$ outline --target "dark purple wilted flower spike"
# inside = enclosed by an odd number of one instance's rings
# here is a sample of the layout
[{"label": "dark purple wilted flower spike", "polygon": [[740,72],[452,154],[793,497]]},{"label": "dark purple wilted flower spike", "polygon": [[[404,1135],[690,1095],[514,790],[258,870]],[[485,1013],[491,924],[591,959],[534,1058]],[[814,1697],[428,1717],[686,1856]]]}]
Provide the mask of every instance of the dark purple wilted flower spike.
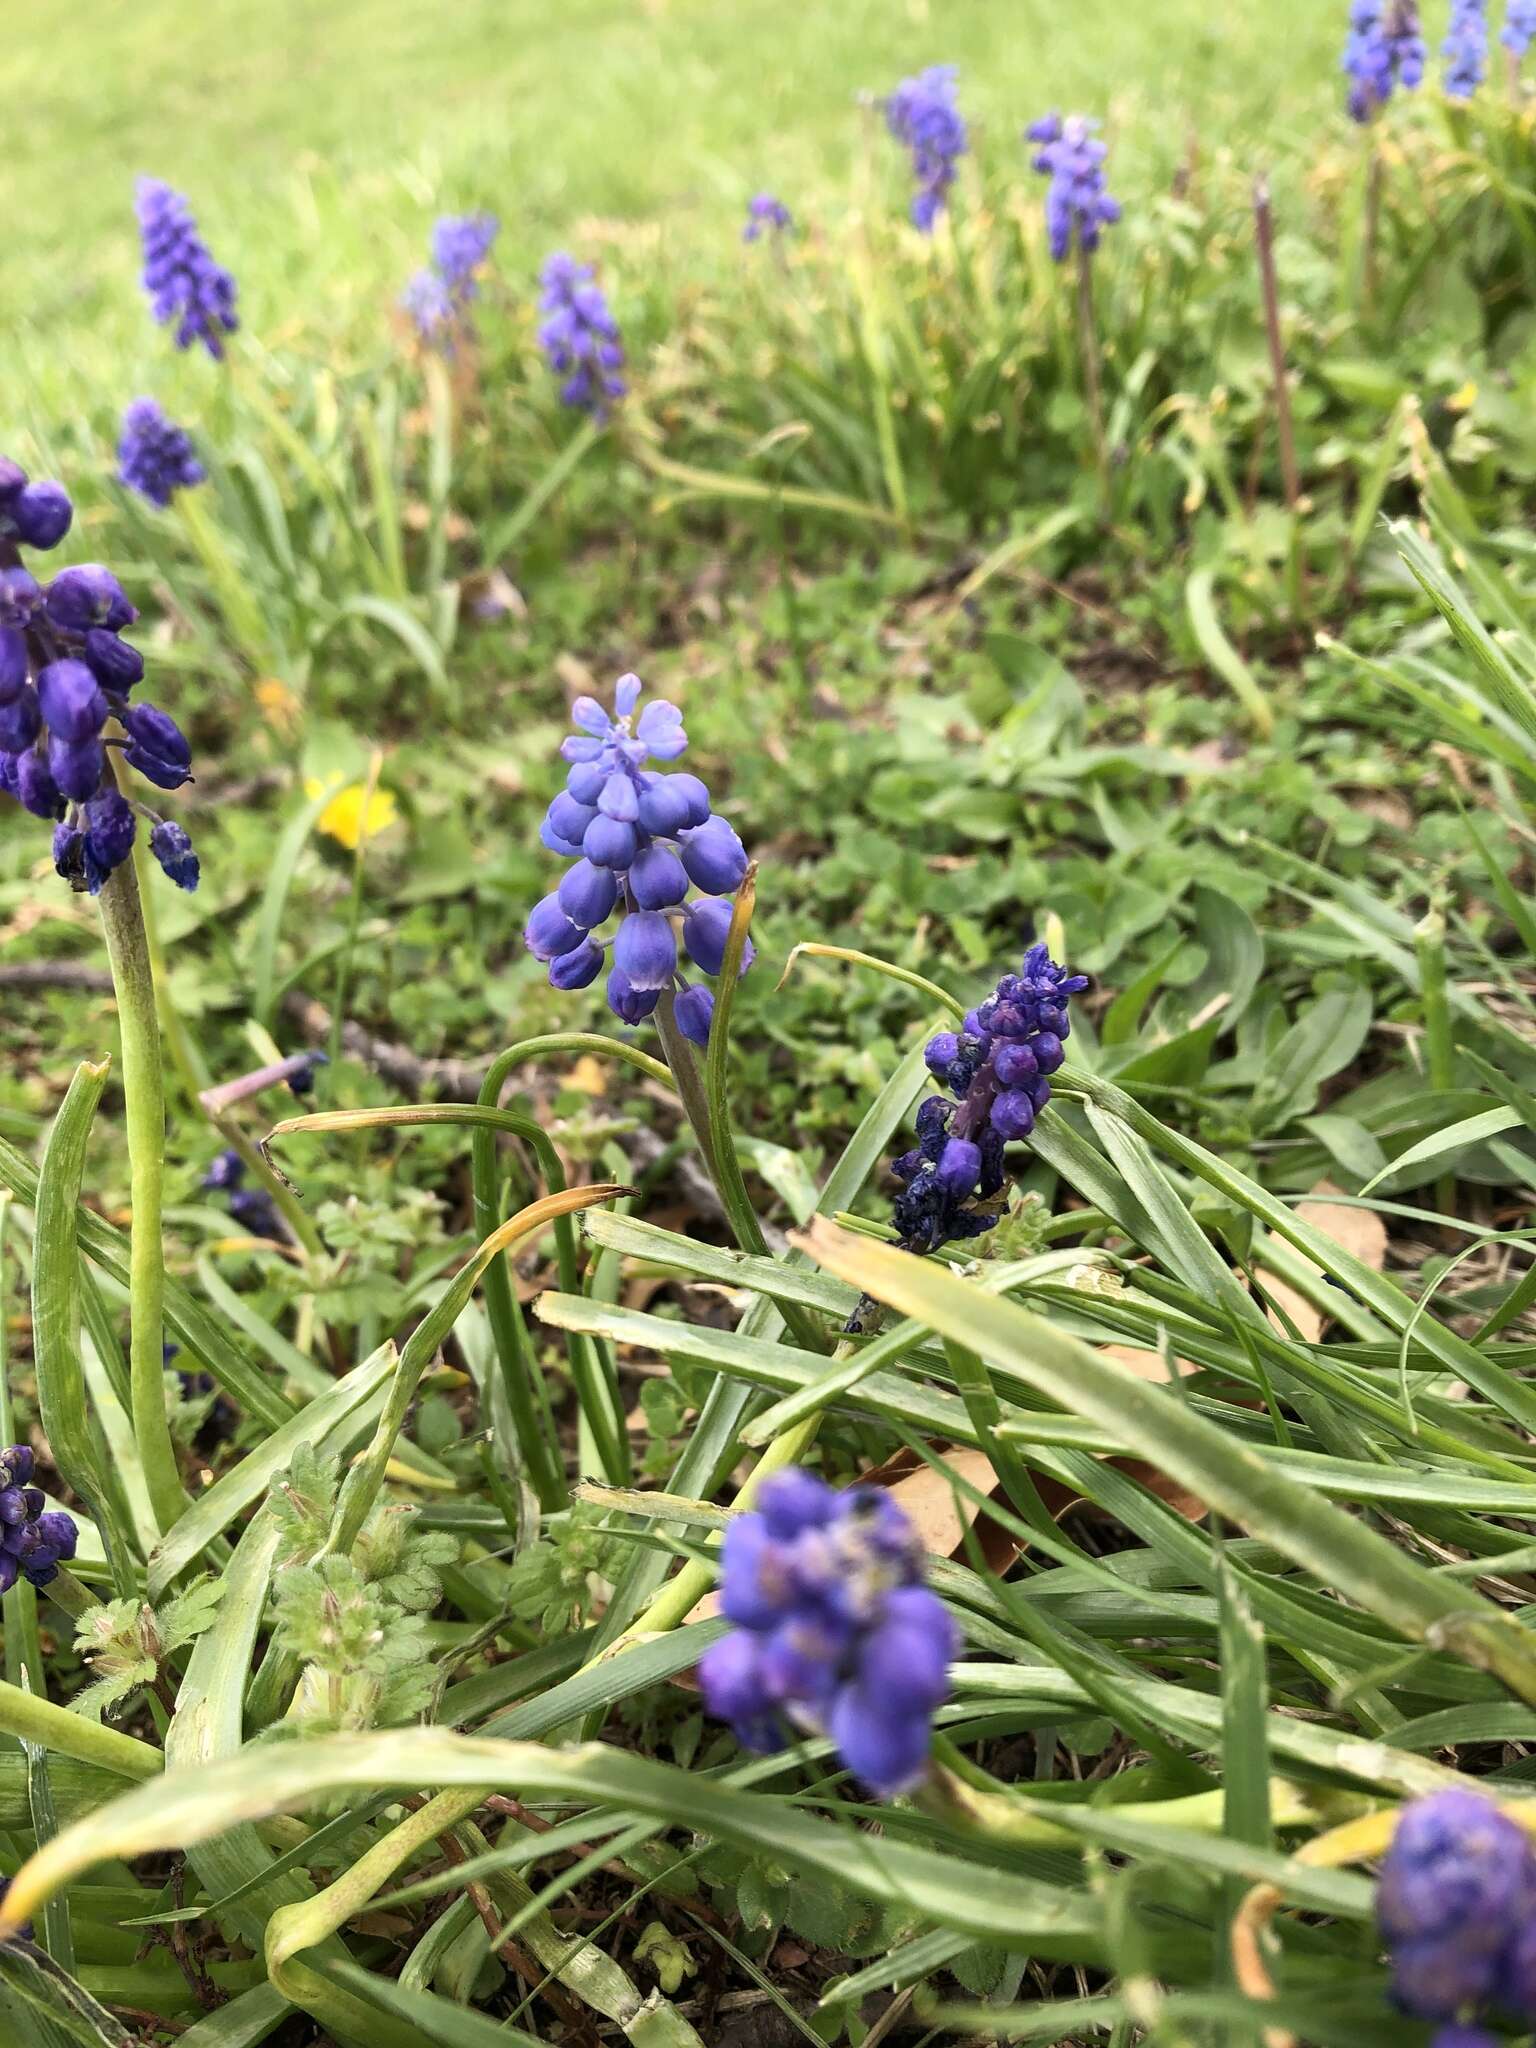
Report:
[{"label": "dark purple wilted flower spike", "polygon": [[925,1054],[930,1073],[952,1094],[926,1097],[916,1113],[918,1145],[894,1160],[891,1171],[903,1185],[892,1212],[899,1243],[918,1254],[933,1251],[944,1243],[981,1235],[998,1221],[996,1210],[984,1206],[1001,1194],[1005,1182],[1004,1151],[1007,1142],[1027,1138],[1051,1094],[1048,1077],[1063,1063],[1063,1041],[1069,1034],[1068,1000],[1088,983],[1052,961],[1043,942],[1027,950],[1019,973],[1003,976],[992,996],[966,1016],[961,1031],[943,1031],[930,1041]]}]

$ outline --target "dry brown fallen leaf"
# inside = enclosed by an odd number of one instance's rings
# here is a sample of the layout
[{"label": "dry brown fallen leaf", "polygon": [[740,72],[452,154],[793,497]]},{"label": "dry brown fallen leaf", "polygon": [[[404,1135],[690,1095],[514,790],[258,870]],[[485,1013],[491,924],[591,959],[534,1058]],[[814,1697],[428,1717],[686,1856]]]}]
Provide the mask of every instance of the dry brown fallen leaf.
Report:
[{"label": "dry brown fallen leaf", "polygon": [[[1378,1272],[1384,1268],[1388,1240],[1385,1224],[1376,1211],[1325,1198],[1343,1193],[1336,1185],[1324,1179],[1315,1186],[1308,1199],[1296,1206],[1296,1217],[1335,1242]],[[1263,1285],[1272,1302],[1283,1308],[1306,1343],[1317,1343],[1330,1319],[1298,1291],[1276,1275],[1266,1272]],[[1285,1333],[1285,1321],[1272,1307],[1269,1320]],[[1259,1245],[1258,1262],[1263,1265],[1263,1244]],[[1313,1261],[1303,1260],[1313,1270],[1322,1273]]]}]

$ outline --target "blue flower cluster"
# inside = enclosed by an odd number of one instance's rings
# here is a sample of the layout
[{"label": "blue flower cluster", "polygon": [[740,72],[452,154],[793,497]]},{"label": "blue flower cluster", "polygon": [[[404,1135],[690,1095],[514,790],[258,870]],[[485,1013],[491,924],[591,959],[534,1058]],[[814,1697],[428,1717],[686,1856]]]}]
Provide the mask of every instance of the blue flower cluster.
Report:
[{"label": "blue flower cluster", "polygon": [[206,474],[187,432],[168,419],[154,399],[142,397],[130,402],[123,415],[118,447],[119,481],[158,506],[166,507],[177,490],[194,487],[205,480]]},{"label": "blue flower cluster", "polygon": [[1348,111],[1353,119],[1362,124],[1371,121],[1397,88],[1415,90],[1422,81],[1427,56],[1416,0],[1354,0],[1341,68],[1349,79]]},{"label": "blue flower cluster", "polygon": [[922,1775],[930,1745],[932,1716],[948,1692],[948,1665],[960,1646],[957,1628],[941,1601],[922,1581],[925,1557],[913,1526],[887,1493],[871,1486],[836,1492],[813,1473],[790,1467],[765,1481],[756,1508],[731,1520],[721,1546],[720,1608],[735,1629],[705,1652],[698,1671],[707,1710],[732,1724],[743,1746],[767,1754],[782,1747],[791,1724],[829,1735],[845,1765],[876,1795],[889,1796],[910,1788]]},{"label": "blue flower cluster", "polygon": [[742,232],[743,242],[754,243],[766,235],[775,238],[792,228],[793,220],[788,208],[773,194],[761,191],[749,200],[747,221]]},{"label": "blue flower cluster", "polygon": [[1448,98],[1470,99],[1486,75],[1488,46],[1486,0],[1452,0],[1450,24],[1440,51],[1444,62],[1443,87]]},{"label": "blue flower cluster", "polygon": [[593,266],[579,263],[564,251],[549,256],[540,275],[542,320],[538,338],[554,372],[565,379],[560,394],[563,403],[604,417],[612,403],[623,396],[626,387],[619,373],[625,363],[620,331],[602,290],[593,280]]},{"label": "blue flower cluster", "polygon": [[1031,124],[1025,131],[1026,139],[1039,145],[1033,160],[1034,169],[1050,178],[1046,201],[1047,230],[1052,257],[1059,263],[1067,259],[1075,240],[1080,248],[1090,253],[1098,247],[1104,227],[1120,221],[1122,209],[1105,188],[1103,168],[1108,146],[1094,134],[1099,124],[1082,114],[1064,117],[1054,111]]},{"label": "blue flower cluster", "polygon": [[1532,41],[1536,39],[1536,0],[1508,0],[1504,22],[1499,39],[1502,46],[1509,51],[1516,64],[1523,59]]},{"label": "blue flower cluster", "polygon": [[175,344],[183,350],[200,340],[216,360],[224,355],[224,336],[237,330],[236,285],[232,275],[216,263],[202,239],[187,201],[166,183],[143,177],[137,185],[136,204],[144,257],[143,286],[151,301],[153,317],[161,324],[176,323]]},{"label": "blue flower cluster", "polygon": [[463,216],[444,216],[437,221],[432,234],[432,264],[415,275],[402,295],[401,304],[415,324],[423,340],[450,349],[458,335],[467,329],[467,305],[480,294],[476,273],[485,262],[500,229],[497,216],[484,212]]},{"label": "blue flower cluster", "polygon": [[1495,2000],[1530,2021],[1536,2018],[1536,1854],[1523,1830],[1483,1796],[1454,1786],[1405,1807],[1382,1865],[1378,1895],[1378,1921],[1392,1961],[1394,1997],[1405,2011],[1424,2020],[1452,2020],[1472,2006]]},{"label": "blue flower cluster", "polygon": [[1047,1077],[1060,1067],[1069,1030],[1068,999],[1087,986],[1087,979],[1053,962],[1043,941],[1028,948],[1019,973],[1003,975],[991,997],[965,1017],[962,1031],[936,1034],[925,1049],[928,1069],[953,1095],[926,1097],[916,1114],[918,1145],[893,1161],[891,1170],[903,1187],[892,1208],[899,1243],[916,1253],[927,1253],[950,1241],[981,1235],[998,1221],[995,1211],[968,1205],[993,1201],[1004,1186],[1004,1149],[1009,1141],[1027,1138],[1051,1093]]},{"label": "blue flower cluster", "polygon": [[968,151],[967,125],[958,107],[955,92],[957,66],[937,64],[901,81],[883,103],[888,132],[911,151],[913,171],[918,187],[910,206],[911,221],[923,232],[931,232],[947,201],[947,192],[954,179],[958,159]]},{"label": "blue flower cluster", "polygon": [[33,1452],[27,1446],[19,1444],[0,1449],[0,1593],[8,1592],[22,1576],[41,1589],[53,1580],[60,1564],[76,1556],[77,1532],[73,1517],[61,1510],[47,1510],[43,1493],[29,1484],[34,1468]]},{"label": "blue flower cluster", "polygon": [[[622,1021],[633,1026],[652,1014],[665,992],[676,984],[675,1019],[685,1035],[702,1046],[708,1038],[714,998],[707,988],[680,981],[674,918],[680,910],[682,944],[695,965],[708,975],[720,973],[733,913],[729,895],[739,887],[749,863],[735,830],[713,811],[705,783],[688,773],[647,770],[646,760],[675,761],[688,745],[679,709],[659,698],[637,713],[643,686],[638,676],[627,674],[616,683],[613,717],[593,697],[578,698],[571,713],[579,732],[563,741],[561,753],[569,765],[566,790],[551,802],[540,834],[545,847],[576,863],[529,915],[524,938],[533,956],[548,963],[549,981],[559,990],[587,987],[604,967],[604,946],[591,935],[617,909],[620,914],[607,986],[608,1004]],[[707,893],[687,903],[690,884]],[[743,958],[743,971],[753,958],[750,941]]]},{"label": "blue flower cluster", "polygon": [[[0,788],[35,816],[54,821],[53,858],[59,874],[94,895],[131,852],[140,810],[151,820],[150,850],[171,879],[189,890],[197,886],[198,864],[185,830],[123,797],[108,763],[106,747],[120,746],[125,762],[162,789],[174,789],[190,779],[190,747],[173,720],[153,705],[130,699],[144,672],[143,657],[120,633],[138,616],[113,575],[99,564],[67,567],[42,586],[21,560],[20,548],[49,549],[61,540],[72,522],[72,504],[59,483],[30,482],[18,464],[0,457]],[[110,722],[121,736],[104,737]]]},{"label": "blue flower cluster", "polygon": [[262,1188],[247,1188],[244,1184],[247,1172],[245,1162],[235,1150],[227,1149],[217,1154],[203,1175],[202,1186],[205,1192],[226,1194],[230,1214],[252,1236],[284,1241],[287,1235],[271,1195]]}]

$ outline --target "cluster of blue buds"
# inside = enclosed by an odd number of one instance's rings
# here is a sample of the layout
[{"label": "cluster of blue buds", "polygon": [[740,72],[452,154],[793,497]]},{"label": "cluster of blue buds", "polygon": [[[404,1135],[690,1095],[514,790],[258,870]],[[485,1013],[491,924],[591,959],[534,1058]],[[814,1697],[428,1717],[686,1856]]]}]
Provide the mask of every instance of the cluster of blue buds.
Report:
[{"label": "cluster of blue buds", "polygon": [[1522,61],[1532,41],[1536,39],[1536,0],[1508,0],[1504,21],[1499,40],[1517,65]]},{"label": "cluster of blue buds", "polygon": [[742,232],[743,242],[754,243],[766,235],[773,239],[793,228],[793,220],[790,211],[774,194],[761,192],[752,197],[748,205],[747,220]]},{"label": "cluster of blue buds", "polygon": [[432,263],[414,276],[402,295],[401,305],[414,322],[423,340],[451,350],[456,337],[467,330],[467,307],[479,294],[477,276],[500,230],[497,216],[483,212],[464,216],[444,216],[436,222],[431,240]]},{"label": "cluster of blue buds", "polygon": [[[682,945],[695,965],[709,976],[720,973],[733,914],[730,898],[747,873],[747,854],[733,827],[712,811],[710,793],[699,777],[647,770],[646,760],[675,761],[687,747],[681,712],[658,698],[636,714],[643,687],[639,677],[628,673],[617,681],[613,717],[593,697],[578,698],[571,712],[579,732],[562,742],[568,788],[550,804],[540,835],[546,848],[576,863],[530,914],[524,936],[531,954],[548,964],[550,983],[561,990],[587,987],[602,970],[606,951],[592,933],[618,910],[607,989],[609,1005],[624,1023],[634,1025],[651,1015],[666,992],[676,986],[674,1014],[679,1029],[698,1045],[707,1043],[714,1002],[710,989],[681,981],[675,919],[680,912]],[[743,972],[753,956],[750,941],[743,956]],[[687,902],[691,884],[706,893]]]},{"label": "cluster of blue buds", "polygon": [[947,202],[947,192],[955,177],[957,160],[968,151],[967,125],[955,99],[956,65],[936,65],[903,80],[882,104],[889,133],[910,150],[918,189],[911,202],[910,216],[916,228],[930,233]]},{"label": "cluster of blue buds", "polygon": [[217,1154],[203,1175],[202,1186],[205,1191],[224,1193],[231,1216],[252,1236],[283,1242],[287,1235],[271,1196],[265,1189],[245,1187],[246,1163],[234,1149],[226,1149]]},{"label": "cluster of blue buds", "polygon": [[1087,987],[1087,978],[1054,963],[1043,941],[1028,948],[1019,973],[1003,975],[991,997],[967,1014],[961,1032],[941,1032],[928,1043],[925,1056],[930,1071],[951,1096],[930,1096],[920,1105],[916,1119],[919,1144],[893,1161],[891,1172],[904,1185],[892,1209],[899,1243],[911,1251],[927,1254],[947,1242],[981,1235],[998,1221],[995,1211],[968,1205],[991,1202],[1004,1187],[1004,1148],[1009,1141],[1027,1138],[1050,1096],[1048,1076],[1061,1066],[1070,1025],[1067,1006],[1070,997]]},{"label": "cluster of blue buds", "polygon": [[1050,178],[1046,199],[1046,221],[1051,254],[1056,262],[1065,261],[1075,243],[1089,253],[1098,248],[1103,228],[1120,221],[1122,209],[1105,188],[1103,168],[1108,146],[1095,135],[1100,123],[1082,115],[1062,116],[1054,111],[1028,126],[1024,138],[1038,145],[1032,168]]},{"label": "cluster of blue buds", "polygon": [[29,1484],[34,1468],[33,1452],[27,1446],[18,1444],[0,1449],[0,1593],[8,1592],[22,1576],[41,1589],[53,1580],[60,1564],[76,1556],[77,1530],[72,1516],[61,1510],[47,1510],[44,1493]]},{"label": "cluster of blue buds", "polygon": [[886,1493],[872,1486],[837,1492],[811,1472],[791,1467],[764,1482],[755,1509],[737,1516],[726,1529],[721,1552],[720,1608],[735,1629],[704,1653],[698,1671],[707,1710],[730,1722],[744,1747],[768,1754],[782,1747],[793,1724],[829,1735],[847,1768],[878,1796],[890,1796],[913,1787],[923,1773],[930,1746],[932,1716],[948,1693],[948,1667],[959,1646],[958,1630],[941,1600],[923,1583],[924,1555],[912,1523]]},{"label": "cluster of blue buds", "polygon": [[1350,82],[1347,107],[1352,118],[1362,124],[1370,122],[1398,88],[1413,90],[1422,82],[1427,57],[1416,0],[1352,0],[1348,36],[1340,67]]},{"label": "cluster of blue buds", "polygon": [[1394,1997],[1405,2011],[1424,2020],[1455,2020],[1484,2002],[1496,2002],[1536,2020],[1536,1855],[1524,1831],[1482,1795],[1453,1786],[1405,1807],[1382,1865],[1378,1895],[1378,1921],[1392,1961]]},{"label": "cluster of blue buds", "polygon": [[140,228],[144,260],[143,286],[151,301],[153,317],[160,325],[176,322],[175,343],[182,350],[199,340],[216,360],[224,355],[224,336],[238,329],[235,280],[213,258],[200,234],[186,199],[160,180],[140,178],[136,192],[136,211]]},{"label": "cluster of blue buds", "polygon": [[601,417],[626,391],[620,372],[625,358],[619,328],[601,288],[594,281],[593,266],[579,263],[564,251],[550,255],[540,274],[542,319],[538,338],[554,372],[565,379],[560,394],[563,403]]},{"label": "cluster of blue buds", "polygon": [[205,480],[206,472],[187,433],[167,417],[153,398],[141,397],[131,402],[124,411],[118,446],[118,481],[161,508],[167,506],[177,490],[194,487]]},{"label": "cluster of blue buds", "polygon": [[[151,821],[150,850],[171,879],[188,890],[197,887],[198,863],[185,830],[123,796],[107,761],[107,747],[120,747],[125,761],[162,789],[174,789],[190,779],[190,747],[174,721],[152,704],[133,701],[130,694],[144,673],[143,657],[120,633],[138,616],[113,575],[99,564],[68,567],[43,586],[22,563],[20,548],[50,549],[72,524],[72,502],[57,482],[30,482],[18,464],[0,457],[0,788],[35,816],[55,821],[53,858],[60,875],[94,895],[130,855],[140,811]],[[104,737],[110,722],[121,736]]]},{"label": "cluster of blue buds", "polygon": [[1488,47],[1486,0],[1452,0],[1450,24],[1440,52],[1444,63],[1443,86],[1447,97],[1455,99],[1471,98],[1486,75]]}]

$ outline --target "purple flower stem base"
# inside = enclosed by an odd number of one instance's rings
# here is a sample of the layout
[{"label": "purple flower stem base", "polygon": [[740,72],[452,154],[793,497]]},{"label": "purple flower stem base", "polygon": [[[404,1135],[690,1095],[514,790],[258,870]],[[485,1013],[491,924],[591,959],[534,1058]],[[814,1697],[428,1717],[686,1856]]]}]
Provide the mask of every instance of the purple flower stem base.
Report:
[{"label": "purple flower stem base", "polygon": [[1079,239],[1077,250],[1077,315],[1078,343],[1084,393],[1089,410],[1099,482],[1101,516],[1107,521],[1111,510],[1111,484],[1108,446],[1105,426],[1100,355],[1095,314],[1091,250]]}]

